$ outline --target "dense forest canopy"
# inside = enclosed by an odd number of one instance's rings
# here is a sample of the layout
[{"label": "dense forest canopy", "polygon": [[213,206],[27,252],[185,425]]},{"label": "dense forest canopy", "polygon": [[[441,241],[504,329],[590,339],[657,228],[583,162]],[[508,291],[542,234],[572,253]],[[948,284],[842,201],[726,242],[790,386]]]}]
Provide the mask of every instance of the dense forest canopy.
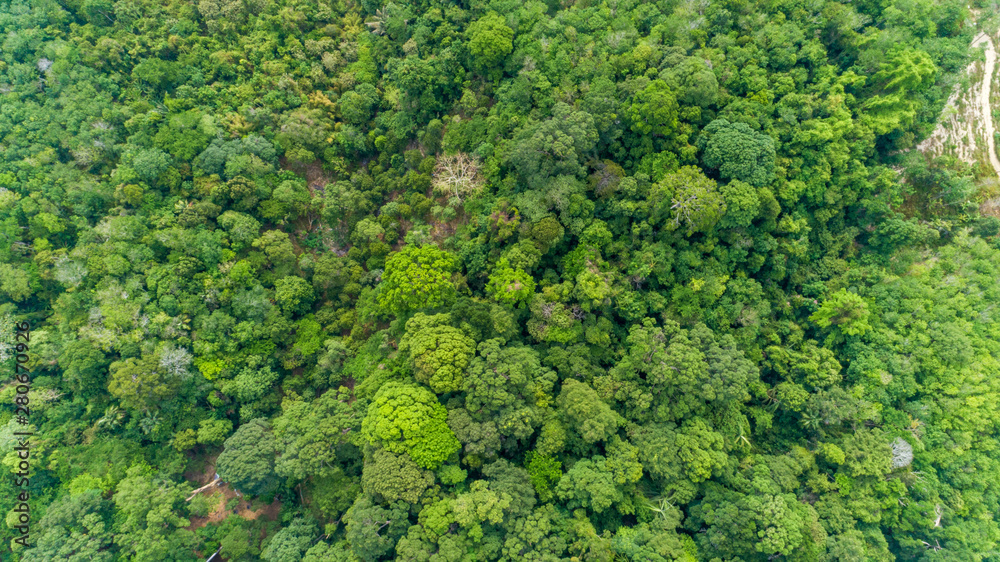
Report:
[{"label": "dense forest canopy", "polygon": [[[969,61],[978,11],[959,0],[531,0],[382,2],[367,0],[0,0],[0,317],[30,324],[30,424],[15,416],[17,380],[0,385],[0,504],[2,561],[201,561],[216,551],[231,561],[788,561],[995,560],[1000,554],[1000,321],[1000,220],[976,212],[976,171],[916,154]],[[30,545],[18,544],[16,432],[31,430]]]}]

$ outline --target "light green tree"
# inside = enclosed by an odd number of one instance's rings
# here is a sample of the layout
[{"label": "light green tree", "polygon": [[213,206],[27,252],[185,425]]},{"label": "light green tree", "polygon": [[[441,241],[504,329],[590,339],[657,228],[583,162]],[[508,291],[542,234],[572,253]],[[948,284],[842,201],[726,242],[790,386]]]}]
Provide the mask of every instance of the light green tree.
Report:
[{"label": "light green tree", "polygon": [[392,452],[399,454],[408,454],[418,466],[434,469],[459,449],[460,444],[447,424],[447,411],[438,401],[435,395],[425,388],[404,383],[390,382],[380,388],[368,409],[361,427],[362,434],[369,443],[379,445]]},{"label": "light green tree", "polygon": [[160,366],[156,356],[148,355],[142,358],[130,358],[112,363],[110,367],[111,377],[107,388],[114,397],[118,398],[125,407],[135,410],[160,407],[162,403],[175,396],[182,379],[170,374]]},{"label": "light green tree", "polygon": [[275,282],[275,298],[284,313],[289,316],[306,313],[311,307],[315,296],[312,286],[306,280],[296,276],[290,276],[279,279]]},{"label": "light green tree", "polygon": [[642,135],[671,136],[678,125],[678,106],[675,95],[663,80],[654,80],[645,88],[637,93],[632,103],[625,112],[630,122],[633,131]]},{"label": "light green tree", "polygon": [[474,64],[495,77],[501,74],[494,69],[502,69],[504,59],[512,52],[514,32],[506,23],[505,19],[495,12],[491,11],[471,24],[466,32],[469,39],[469,50],[475,58]]},{"label": "light green tree", "polygon": [[400,351],[408,353],[414,368],[415,379],[429,386],[438,394],[453,392],[461,388],[465,370],[475,352],[475,342],[460,330],[449,325],[451,318],[449,314],[441,314],[430,316],[418,313],[406,323],[406,333],[401,340],[399,346]]},{"label": "light green tree", "polygon": [[25,551],[21,559],[26,562],[45,562],[51,560],[64,560],[68,562],[110,562],[116,559],[116,549],[113,545],[113,534],[108,515],[111,511],[100,490],[92,489],[80,493],[63,495],[47,507],[45,514],[38,523],[42,531],[39,537],[34,541],[33,547]]},{"label": "light green tree", "polygon": [[296,480],[301,480],[312,477],[330,477],[336,473],[340,457],[349,457],[349,449],[363,445],[359,429],[363,413],[355,404],[352,392],[343,386],[335,390],[331,389],[312,401],[285,399],[282,403],[282,414],[273,420],[274,433],[279,455],[275,462],[275,472],[280,476]]},{"label": "light green tree", "polygon": [[878,93],[865,102],[866,113],[864,116],[877,134],[886,134],[912,123],[921,104],[920,93],[934,83],[937,68],[929,54],[921,49],[911,48],[895,49],[872,78],[872,83],[876,85]]},{"label": "light green tree", "polygon": [[433,308],[443,305],[456,292],[450,277],[458,265],[456,258],[450,253],[429,245],[422,246],[407,245],[387,258],[378,297],[379,304],[398,314],[413,310]]},{"label": "light green tree", "polygon": [[306,519],[298,518],[279,531],[270,539],[261,553],[261,561],[266,562],[298,562],[316,539],[319,533],[314,522]]},{"label": "light green tree", "polygon": [[32,293],[30,286],[30,278],[28,274],[25,270],[8,263],[0,263],[0,291],[12,300],[16,302],[21,302],[28,298]]},{"label": "light green tree", "polygon": [[843,334],[855,336],[863,334],[871,329],[869,319],[871,314],[867,304],[863,298],[855,293],[850,292],[842,288],[825,300],[818,310],[810,316],[810,320],[814,322],[819,326],[825,328],[835,325]]},{"label": "light green tree", "polygon": [[500,258],[490,275],[486,290],[493,299],[503,304],[517,305],[528,301],[534,293],[535,287],[535,282],[531,275],[521,269],[514,269],[506,258]]},{"label": "light green tree", "polygon": [[611,409],[588,384],[572,379],[567,379],[563,382],[562,389],[557,400],[559,410],[565,417],[568,424],[576,430],[585,442],[590,444],[609,439],[624,422],[620,415]]},{"label": "light green tree", "polygon": [[136,465],[128,469],[125,478],[118,483],[113,499],[116,509],[116,543],[122,545],[123,554],[135,560],[161,560],[167,562],[193,561],[192,548],[195,542],[194,534],[185,528],[191,522],[177,514],[190,487],[157,477],[148,466]]}]

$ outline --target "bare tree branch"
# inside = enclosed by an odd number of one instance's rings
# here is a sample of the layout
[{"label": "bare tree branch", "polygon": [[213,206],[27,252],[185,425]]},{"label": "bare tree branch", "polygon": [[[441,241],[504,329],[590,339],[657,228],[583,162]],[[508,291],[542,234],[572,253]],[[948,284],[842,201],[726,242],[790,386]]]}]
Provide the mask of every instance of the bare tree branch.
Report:
[{"label": "bare tree branch", "polygon": [[433,185],[435,192],[445,194],[461,201],[463,197],[479,190],[482,185],[482,179],[480,175],[480,164],[477,157],[460,152],[453,155],[443,156],[439,158],[437,166],[434,172]]}]

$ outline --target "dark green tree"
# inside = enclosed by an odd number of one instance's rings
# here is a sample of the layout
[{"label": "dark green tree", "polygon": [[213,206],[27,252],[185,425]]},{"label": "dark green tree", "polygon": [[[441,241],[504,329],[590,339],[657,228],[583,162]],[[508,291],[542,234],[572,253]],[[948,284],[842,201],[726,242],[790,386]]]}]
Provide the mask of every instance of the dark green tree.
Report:
[{"label": "dark green tree", "polygon": [[275,456],[277,445],[269,423],[263,419],[254,419],[240,426],[234,434],[225,441],[223,450],[216,462],[216,470],[223,481],[232,483],[235,488],[252,495],[265,495],[276,490],[279,483],[275,471]]}]

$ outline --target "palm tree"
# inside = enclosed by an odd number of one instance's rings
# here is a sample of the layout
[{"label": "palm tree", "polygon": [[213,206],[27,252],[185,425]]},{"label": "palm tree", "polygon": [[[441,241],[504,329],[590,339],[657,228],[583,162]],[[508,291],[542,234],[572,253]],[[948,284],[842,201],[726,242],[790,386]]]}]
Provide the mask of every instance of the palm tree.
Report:
[{"label": "palm tree", "polygon": [[805,411],[800,414],[801,416],[801,424],[805,427],[813,430],[817,429],[822,425],[823,421],[822,417],[820,415],[811,413],[807,411]]},{"label": "palm tree", "polygon": [[670,498],[659,496],[651,499],[649,498],[645,499],[647,503],[646,508],[650,511],[657,514],[664,519],[668,519],[670,516],[670,511],[675,508],[674,504],[670,501]]},{"label": "palm tree", "polygon": [[99,419],[96,423],[96,428],[101,428],[114,429],[120,426],[122,421],[126,414],[117,405],[110,405],[105,411],[104,416]]},{"label": "palm tree", "polygon": [[366,22],[365,25],[369,27],[374,34],[378,35],[384,35],[386,26],[388,22],[388,10],[392,5],[391,3],[384,8],[377,9],[374,17],[374,21]]},{"label": "palm tree", "polygon": [[160,420],[156,413],[150,412],[147,410],[144,416],[140,421],[140,428],[145,435],[148,435],[158,427]]}]

